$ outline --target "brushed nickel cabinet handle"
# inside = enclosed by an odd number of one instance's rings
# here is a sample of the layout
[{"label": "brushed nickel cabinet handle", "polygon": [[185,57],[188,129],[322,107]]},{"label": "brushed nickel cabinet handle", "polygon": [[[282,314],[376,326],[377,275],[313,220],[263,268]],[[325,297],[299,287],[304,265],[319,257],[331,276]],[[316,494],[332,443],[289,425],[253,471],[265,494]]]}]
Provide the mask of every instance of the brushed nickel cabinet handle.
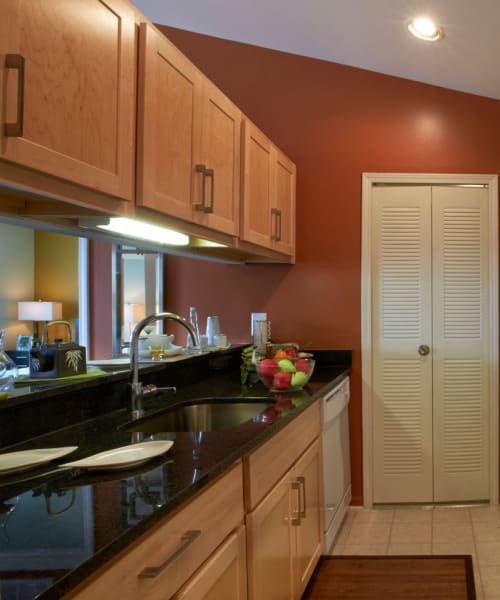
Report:
[{"label": "brushed nickel cabinet handle", "polygon": [[196,164],[195,167],[195,173],[202,173],[202,182],[201,203],[194,203],[195,210],[205,212],[205,208],[206,182],[206,172],[207,170],[205,164]]},{"label": "brushed nickel cabinet handle", "polygon": [[301,494],[300,489],[301,487],[300,482],[296,480],[297,481],[293,481],[291,486],[293,490],[297,490],[298,494],[298,508],[295,514],[297,514],[291,520],[291,524],[294,526],[300,526],[301,524],[300,506],[301,502]]},{"label": "brushed nickel cabinet handle", "polygon": [[299,492],[299,513],[301,518],[306,518],[306,494],[305,481],[305,477],[301,476],[297,478],[301,492]]},{"label": "brushed nickel cabinet handle", "polygon": [[25,68],[25,60],[23,56],[19,54],[6,54],[5,63],[5,67],[8,69],[14,69],[18,71],[17,102],[17,112],[16,123],[4,123],[4,135],[7,137],[21,137],[23,133],[24,105],[24,90]]},{"label": "brushed nickel cabinet handle", "polygon": [[152,567],[148,567],[139,573],[138,579],[155,578],[168,566],[183,553],[187,550],[187,549],[201,534],[201,530],[189,530],[184,533],[181,538],[181,543],[177,549],[160,565]]},{"label": "brushed nickel cabinet handle", "polygon": [[271,215],[275,217],[274,220],[274,230],[271,236],[272,241],[281,241],[281,211],[276,208],[271,208]]},{"label": "brushed nickel cabinet handle", "polygon": [[213,213],[214,209],[214,195],[215,179],[214,170],[212,169],[206,169],[205,172],[205,177],[211,179],[210,198],[210,203],[208,206],[204,206],[204,212],[207,213]]}]

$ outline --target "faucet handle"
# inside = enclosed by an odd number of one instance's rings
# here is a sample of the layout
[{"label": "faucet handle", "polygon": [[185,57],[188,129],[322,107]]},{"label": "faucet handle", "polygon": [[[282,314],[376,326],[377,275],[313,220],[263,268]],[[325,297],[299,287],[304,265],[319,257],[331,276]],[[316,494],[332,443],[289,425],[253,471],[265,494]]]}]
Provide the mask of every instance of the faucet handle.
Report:
[{"label": "faucet handle", "polygon": [[157,386],[153,384],[143,385],[142,391],[144,396],[151,394],[153,394],[165,391],[170,391],[174,393],[176,392],[176,387],[174,386],[158,387]]}]

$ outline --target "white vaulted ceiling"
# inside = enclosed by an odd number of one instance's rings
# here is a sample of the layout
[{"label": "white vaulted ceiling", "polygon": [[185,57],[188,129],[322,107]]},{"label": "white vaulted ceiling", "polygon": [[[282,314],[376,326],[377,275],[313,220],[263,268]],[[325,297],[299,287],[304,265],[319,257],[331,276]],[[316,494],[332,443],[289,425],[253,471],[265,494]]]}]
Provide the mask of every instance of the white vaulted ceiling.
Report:
[{"label": "white vaulted ceiling", "polygon": [[[500,0],[133,0],[134,4],[153,22],[222,38],[326,60],[490,97],[500,99]],[[435,17],[445,29],[445,39],[438,43],[424,42],[411,37],[406,28],[407,21],[418,13]]]}]

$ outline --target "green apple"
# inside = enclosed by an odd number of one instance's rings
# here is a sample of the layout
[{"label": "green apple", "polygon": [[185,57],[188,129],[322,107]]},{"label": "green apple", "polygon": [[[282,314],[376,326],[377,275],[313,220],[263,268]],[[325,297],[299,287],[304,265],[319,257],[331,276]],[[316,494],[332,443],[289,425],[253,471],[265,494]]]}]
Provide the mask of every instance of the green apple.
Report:
[{"label": "green apple", "polygon": [[295,387],[301,386],[305,384],[307,382],[308,378],[308,374],[305,373],[301,371],[296,371],[292,376],[291,381],[291,385]]},{"label": "green apple", "polygon": [[292,361],[288,359],[282,359],[278,361],[278,367],[280,371],[285,372],[291,373],[295,373],[296,370],[294,365]]}]

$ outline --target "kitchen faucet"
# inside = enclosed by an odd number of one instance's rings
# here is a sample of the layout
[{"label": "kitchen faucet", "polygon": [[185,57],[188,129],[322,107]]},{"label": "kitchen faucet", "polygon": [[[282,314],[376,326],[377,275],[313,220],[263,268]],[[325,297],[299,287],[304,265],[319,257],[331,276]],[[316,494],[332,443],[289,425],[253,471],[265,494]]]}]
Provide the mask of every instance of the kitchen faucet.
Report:
[{"label": "kitchen faucet", "polygon": [[[192,325],[184,318],[174,313],[168,312],[162,312],[153,314],[147,316],[136,325],[131,335],[130,342],[130,365],[132,373],[131,394],[131,405],[132,419],[137,419],[144,415],[143,399],[145,394],[154,392],[158,389],[153,386],[144,388],[138,377],[138,347],[139,337],[144,328],[157,321],[173,320],[187,329],[190,335],[193,346],[199,346],[199,341],[197,333]],[[169,388],[175,390],[176,388]]]}]

